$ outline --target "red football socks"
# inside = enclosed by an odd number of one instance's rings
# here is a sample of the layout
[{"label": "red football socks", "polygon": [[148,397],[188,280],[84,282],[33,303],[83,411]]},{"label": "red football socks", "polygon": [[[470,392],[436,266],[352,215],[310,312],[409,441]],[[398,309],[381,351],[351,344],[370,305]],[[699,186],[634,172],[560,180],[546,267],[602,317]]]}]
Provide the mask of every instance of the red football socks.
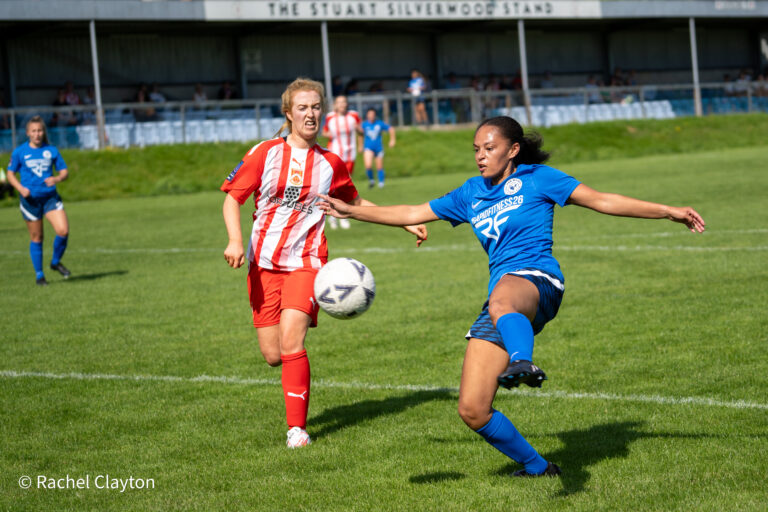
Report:
[{"label": "red football socks", "polygon": [[302,428],[306,427],[310,387],[310,367],[306,350],[292,354],[282,355],[282,385],[286,408],[286,417],[289,428],[297,426]]}]

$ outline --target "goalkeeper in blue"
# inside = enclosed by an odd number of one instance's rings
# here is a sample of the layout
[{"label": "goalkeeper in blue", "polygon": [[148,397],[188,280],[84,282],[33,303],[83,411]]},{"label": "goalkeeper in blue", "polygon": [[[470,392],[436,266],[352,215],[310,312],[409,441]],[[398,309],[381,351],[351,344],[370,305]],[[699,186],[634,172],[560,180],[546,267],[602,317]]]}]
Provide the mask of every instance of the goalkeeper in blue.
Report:
[{"label": "goalkeeper in blue", "polygon": [[57,148],[48,142],[46,125],[40,116],[34,116],[25,124],[28,141],[16,148],[12,153],[7,175],[8,182],[18,191],[20,199],[20,211],[29,231],[30,239],[29,252],[36,275],[36,284],[40,286],[48,286],[43,269],[43,218],[48,219],[56,234],[53,243],[53,253],[49,268],[60,273],[65,280],[71,273],[61,262],[68,241],[69,223],[62,201],[55,186],[68,178],[67,166]]},{"label": "goalkeeper in blue", "polygon": [[492,407],[499,386],[510,388],[523,384],[539,388],[547,378],[543,370],[533,363],[534,338],[557,313],[564,293],[564,279],[558,263],[551,253],[554,206],[577,205],[610,215],[654,219],[664,218],[684,224],[691,232],[704,232],[705,222],[692,207],[673,207],[595,190],[559,170],[543,165],[549,155],[541,149],[541,138],[535,135],[525,135],[520,124],[510,117],[495,117],[481,123],[474,135],[475,159],[480,175],[470,178],[460,187],[441,197],[420,205],[372,206],[351,206],[341,201],[327,197],[317,206],[335,217],[399,226],[412,225],[443,219],[454,225],[469,223],[489,258],[488,299],[467,335],[468,343],[463,364],[458,411],[464,422],[494,447],[523,466],[514,476],[556,476],[562,472],[557,465],[544,459],[525,439],[506,416]]}]

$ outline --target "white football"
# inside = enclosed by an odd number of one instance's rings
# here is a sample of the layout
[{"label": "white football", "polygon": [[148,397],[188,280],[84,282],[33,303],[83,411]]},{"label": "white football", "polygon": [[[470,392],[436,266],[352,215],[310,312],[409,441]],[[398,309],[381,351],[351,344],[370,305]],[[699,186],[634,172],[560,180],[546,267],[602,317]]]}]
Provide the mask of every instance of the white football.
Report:
[{"label": "white football", "polygon": [[332,317],[346,319],[357,317],[369,309],[375,296],[375,282],[372,273],[363,263],[351,258],[338,258],[329,262],[321,268],[315,279],[314,286],[315,299],[321,308]]}]

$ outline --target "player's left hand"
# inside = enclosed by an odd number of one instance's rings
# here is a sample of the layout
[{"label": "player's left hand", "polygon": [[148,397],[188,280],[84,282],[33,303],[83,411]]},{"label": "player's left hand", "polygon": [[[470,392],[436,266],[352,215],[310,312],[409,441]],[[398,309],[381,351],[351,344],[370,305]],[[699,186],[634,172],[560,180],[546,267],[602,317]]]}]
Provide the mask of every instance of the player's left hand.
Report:
[{"label": "player's left hand", "polygon": [[55,185],[58,181],[55,177],[51,176],[52,177],[45,178],[44,183],[47,185],[45,186],[51,187]]},{"label": "player's left hand", "polygon": [[419,247],[423,242],[427,240],[428,234],[428,230],[424,224],[418,224],[420,225],[404,226],[404,229],[417,237],[417,247]]},{"label": "player's left hand", "polygon": [[395,146],[395,142],[391,140],[389,142],[389,146],[390,148],[394,148]]},{"label": "player's left hand", "polygon": [[681,223],[686,225],[689,230],[694,233],[701,233],[705,231],[705,226],[706,224],[701,216],[691,207],[670,207],[667,218],[672,221]]}]

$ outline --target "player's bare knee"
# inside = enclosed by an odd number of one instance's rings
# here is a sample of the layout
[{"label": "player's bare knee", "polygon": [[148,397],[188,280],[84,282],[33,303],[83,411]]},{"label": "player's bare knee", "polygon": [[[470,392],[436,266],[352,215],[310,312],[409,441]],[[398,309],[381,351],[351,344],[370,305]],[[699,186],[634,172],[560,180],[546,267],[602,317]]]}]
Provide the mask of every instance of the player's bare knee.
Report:
[{"label": "player's bare knee", "polygon": [[458,413],[461,418],[470,429],[477,430],[486,424],[490,419],[491,411],[486,407],[478,406],[477,404],[467,403],[460,401],[458,405]]},{"label": "player's bare knee", "polygon": [[281,366],[282,362],[282,360],[280,356],[280,354],[263,354],[263,356],[268,365],[272,367],[276,367]]},{"label": "player's bare knee", "polygon": [[505,315],[505,314],[517,312],[517,309],[509,301],[496,299],[492,297],[489,301],[488,308],[488,312],[490,317],[494,324],[495,324],[500,317]]}]

